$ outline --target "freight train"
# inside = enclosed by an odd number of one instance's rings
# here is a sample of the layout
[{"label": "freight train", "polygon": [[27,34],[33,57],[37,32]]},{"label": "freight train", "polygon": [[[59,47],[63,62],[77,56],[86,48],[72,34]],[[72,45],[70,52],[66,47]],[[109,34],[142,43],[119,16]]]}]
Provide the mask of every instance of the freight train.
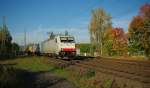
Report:
[{"label": "freight train", "polygon": [[75,38],[73,36],[69,35],[66,35],[59,34],[55,35],[44,41],[40,44],[40,53],[43,55],[53,56],[60,57],[67,57],[65,56],[69,57],[72,57],[76,55],[75,42]]},{"label": "freight train", "polygon": [[39,44],[28,44],[26,47],[25,52],[29,55],[39,55],[40,53]]}]

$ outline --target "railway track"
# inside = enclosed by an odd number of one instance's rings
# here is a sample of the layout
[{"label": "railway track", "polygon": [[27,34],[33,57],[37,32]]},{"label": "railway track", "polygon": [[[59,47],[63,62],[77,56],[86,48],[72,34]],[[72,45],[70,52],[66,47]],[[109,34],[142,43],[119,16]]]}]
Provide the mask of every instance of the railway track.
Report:
[{"label": "railway track", "polygon": [[[125,78],[130,80],[137,81],[149,86],[150,84],[150,61],[134,61],[130,60],[114,59],[98,58],[99,59],[87,60],[74,60],[68,61],[57,59],[50,59],[50,63],[57,63],[54,65],[56,65],[61,68],[65,68],[70,66],[71,65],[77,66],[83,68],[88,69],[92,69],[96,71],[97,72],[101,72],[101,73],[113,75],[119,77]],[[147,88],[149,87],[145,87],[143,88]]]},{"label": "railway track", "polygon": [[[149,86],[150,84],[150,66],[149,62],[145,62],[125,60],[120,60],[116,59],[118,60],[106,59],[93,59],[95,60],[80,62],[82,63],[76,63],[76,67],[77,66],[87,69],[92,69],[96,71],[97,72],[99,72],[112,75],[119,77],[125,78],[128,79],[135,81],[137,81]],[[146,88],[148,88],[147,86]]]},{"label": "railway track", "polygon": [[140,62],[142,63],[138,62],[130,61],[126,61],[122,60],[124,61],[119,61],[107,60],[105,61],[104,59],[98,60],[96,59],[93,63],[97,64],[95,65],[106,67],[112,69],[117,70],[128,73],[137,75],[142,76],[144,74],[147,76],[149,76],[150,78],[150,74],[148,74],[146,75],[146,73],[150,73],[150,65],[149,67],[150,63],[149,65],[146,61],[146,63]]},{"label": "railway track", "polygon": [[140,60],[142,61],[136,60],[131,60],[123,59],[119,59],[105,58],[99,58],[95,60],[99,61],[104,60],[111,61],[124,64],[129,64],[136,65],[140,65],[148,67],[150,67],[150,61],[144,61]]},{"label": "railway track", "polygon": [[[57,67],[61,68],[65,68],[71,65],[75,65],[76,63],[80,63],[81,62],[87,60],[88,57],[80,56],[78,57],[76,58],[78,59],[71,58],[67,59],[61,58],[57,59],[50,57],[49,58],[49,62],[45,62],[45,63],[49,63],[55,65]],[[90,58],[91,58],[91,57],[90,56]],[[84,60],[84,59],[85,59],[85,60]]]}]

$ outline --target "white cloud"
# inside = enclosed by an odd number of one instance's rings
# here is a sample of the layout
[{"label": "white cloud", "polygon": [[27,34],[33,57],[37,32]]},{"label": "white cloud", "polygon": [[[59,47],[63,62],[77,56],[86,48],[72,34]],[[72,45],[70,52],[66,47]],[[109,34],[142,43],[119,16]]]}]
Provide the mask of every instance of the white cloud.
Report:
[{"label": "white cloud", "polygon": [[[46,40],[48,37],[48,32],[60,33],[64,33],[66,29],[71,35],[75,36],[76,42],[89,42],[89,36],[88,29],[86,28],[68,28],[70,29],[66,28],[45,28],[41,26],[43,25],[38,25],[40,26],[36,28],[38,29],[34,29],[28,30],[26,32],[26,40],[27,44],[32,43],[40,43],[42,41]],[[24,45],[24,33],[16,33],[14,34],[13,35],[13,41],[16,42],[21,45]]]}]

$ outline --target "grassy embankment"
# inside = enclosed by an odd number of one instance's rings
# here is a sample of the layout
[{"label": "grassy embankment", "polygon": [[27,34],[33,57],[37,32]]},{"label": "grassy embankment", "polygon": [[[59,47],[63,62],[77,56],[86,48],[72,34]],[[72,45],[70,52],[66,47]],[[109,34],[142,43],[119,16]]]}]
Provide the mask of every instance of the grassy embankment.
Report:
[{"label": "grassy embankment", "polygon": [[[66,79],[67,80],[68,80],[73,83],[80,88],[93,88],[97,87],[92,83],[91,85],[89,78],[90,80],[95,74],[95,72],[91,70],[90,69],[86,71],[82,70],[81,70],[78,72],[77,72],[80,68],[76,71],[72,70],[69,68],[62,68],[64,69],[56,67],[53,63],[50,63],[49,59],[46,57],[26,57],[24,58],[19,58],[11,60],[7,60],[3,61],[0,62],[2,65],[2,63],[4,64],[8,64],[15,68],[22,70],[24,70],[30,72],[50,72],[56,74],[56,75]],[[8,74],[5,76],[9,76],[13,74]],[[3,74],[4,74],[8,73],[6,72],[4,73]],[[14,80],[18,80],[17,78]],[[8,77],[7,77],[8,79],[10,78]],[[2,74],[0,75],[3,76]]]},{"label": "grassy embankment", "polygon": [[[18,72],[18,70],[22,72],[23,71],[33,73],[39,73],[48,72],[53,73],[60,77],[61,78],[68,80],[74,84],[79,88],[124,88],[122,87],[111,87],[114,82],[113,79],[113,77],[109,76],[104,77],[103,75],[96,72],[92,69],[86,69],[78,66],[74,66],[74,65],[64,68],[61,68],[61,66],[59,66],[50,61],[50,60],[52,60],[47,57],[27,57],[23,58],[18,58],[10,60],[0,61],[0,64],[4,64],[6,65],[0,66],[0,88],[13,88],[14,85],[15,87],[16,88],[28,88],[23,86],[27,83],[24,83],[24,80],[22,80],[22,74],[21,76],[18,76],[20,72]],[[29,77],[25,75],[25,77],[23,74],[23,78],[24,77],[28,78]],[[7,85],[9,84],[9,86],[5,87],[1,87]],[[7,68],[5,68],[6,66]],[[57,61],[56,62],[57,64]],[[8,64],[8,67],[7,66]]]}]

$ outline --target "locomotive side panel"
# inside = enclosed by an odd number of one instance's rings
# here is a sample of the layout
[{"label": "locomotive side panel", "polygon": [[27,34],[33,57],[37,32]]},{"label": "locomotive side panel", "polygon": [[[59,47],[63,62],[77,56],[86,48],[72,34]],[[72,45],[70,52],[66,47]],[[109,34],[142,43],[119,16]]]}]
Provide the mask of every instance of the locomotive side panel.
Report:
[{"label": "locomotive side panel", "polygon": [[57,47],[58,47],[56,42],[55,38],[53,39],[49,39],[45,41],[42,43],[41,44],[41,52],[47,54],[49,54],[56,53]]}]

